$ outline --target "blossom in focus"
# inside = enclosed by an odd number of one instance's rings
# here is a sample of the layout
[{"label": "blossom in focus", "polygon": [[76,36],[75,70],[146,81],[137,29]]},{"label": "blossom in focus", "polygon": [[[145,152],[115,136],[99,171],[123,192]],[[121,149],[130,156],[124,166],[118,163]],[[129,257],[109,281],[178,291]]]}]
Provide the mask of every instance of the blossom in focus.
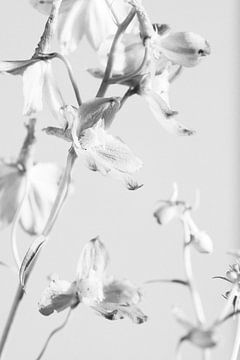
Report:
[{"label": "blossom in focus", "polygon": [[89,169],[93,171],[98,171],[103,175],[108,175],[123,182],[128,189],[133,190],[137,189],[142,186],[138,184],[132,175],[142,167],[142,162],[123,141],[109,133],[108,130],[111,125],[117,111],[119,110],[120,104],[119,98],[96,98],[82,104],[79,109],[72,107],[66,109],[68,121],[68,132],[62,130],[57,128],[50,128],[44,129],[49,133],[57,136],[61,136],[69,141],[73,141],[74,147],[79,154],[83,154],[86,158]]},{"label": "blossom in focus", "polygon": [[109,260],[109,256],[105,247],[98,237],[89,241],[82,250],[79,262],[77,268],[76,278],[72,283],[60,280],[57,278],[51,280],[49,286],[44,291],[39,302],[39,311],[44,315],[50,315],[56,311],[59,312],[69,307],[74,308],[80,303],[87,305],[99,314],[107,319],[112,320],[122,319],[128,317],[134,322],[139,324],[144,322],[148,319],[137,306],[141,299],[141,294],[139,290],[127,280],[120,280],[110,277],[106,274],[106,270]]},{"label": "blossom in focus", "polygon": [[40,234],[45,226],[58,191],[58,184],[63,171],[56,165],[52,163],[34,163],[33,154],[35,138],[31,126],[28,126],[28,133],[18,159],[14,162],[8,162],[1,159],[0,166],[0,227],[3,228],[12,223],[19,214],[20,223],[23,229],[31,235]]},{"label": "blossom in focus", "polygon": [[164,225],[175,219],[180,220],[187,227],[190,237],[189,241],[195,248],[195,249],[201,253],[212,253],[213,249],[213,244],[212,240],[208,234],[204,231],[200,230],[192,219],[191,214],[192,207],[188,205],[185,201],[178,200],[178,188],[176,184],[174,184],[173,192],[169,199],[169,200],[160,201],[160,206],[155,210],[154,215],[159,225]]},{"label": "blossom in focus", "polygon": [[[116,21],[123,21],[129,12],[129,7],[124,0],[63,0],[60,10],[61,18],[58,28],[58,32],[61,49],[64,54],[75,51],[84,35],[95,50],[98,50],[101,43],[110,35],[116,33],[117,29],[117,25]],[[52,0],[31,0],[31,3],[35,8],[44,13],[49,14],[51,6]],[[117,19],[113,16],[113,12],[116,15]]]},{"label": "blossom in focus", "polygon": [[209,327],[201,326],[203,325],[196,326],[191,323],[180,309],[176,308],[173,311],[175,318],[179,324],[183,326],[186,331],[186,334],[180,339],[180,343],[184,341],[188,341],[192,343],[194,345],[198,347],[203,349],[212,348],[216,346],[218,342],[218,339],[216,338],[215,329],[213,326]]}]

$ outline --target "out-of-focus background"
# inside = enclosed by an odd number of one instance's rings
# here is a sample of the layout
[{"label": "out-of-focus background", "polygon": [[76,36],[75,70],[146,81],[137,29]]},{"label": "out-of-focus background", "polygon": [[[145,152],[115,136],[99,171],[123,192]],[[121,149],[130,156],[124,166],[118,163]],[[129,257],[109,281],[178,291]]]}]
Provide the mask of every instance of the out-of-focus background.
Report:
[{"label": "out-of-focus background", "polygon": [[[193,251],[193,265],[209,323],[217,317],[225,302],[222,295],[227,289],[227,283],[211,279],[217,275],[224,275],[232,258],[226,254],[228,249],[239,247],[239,143],[238,105],[239,93],[239,5],[237,0],[225,2],[216,0],[206,1],[173,0],[163,1],[145,0],[145,5],[153,22],[166,23],[176,30],[194,31],[207,38],[211,45],[212,53],[198,67],[186,69],[181,77],[172,85],[171,94],[173,108],[179,110],[182,123],[197,130],[196,136],[178,138],[165,132],[155,120],[144,102],[137,96],[130,99],[119,113],[111,131],[122,138],[144,162],[144,167],[138,174],[139,181],[144,183],[144,187],[135,192],[128,191],[118,182],[89,171],[85,166],[82,158],[78,160],[73,174],[75,190],[67,202],[52,232],[49,242],[42,252],[27,288],[27,293],[19,309],[7,343],[4,359],[11,360],[18,358],[35,359],[49,332],[61,322],[65,314],[57,314],[47,318],[38,313],[37,303],[41,293],[47,285],[47,275],[57,272],[62,279],[70,280],[74,278],[76,266],[82,246],[98,234],[105,243],[111,256],[110,273],[140,285],[143,281],[154,278],[183,277],[182,244],[182,230],[180,224],[173,222],[165,227],[158,226],[152,215],[158,200],[168,198],[175,180],[179,185],[181,197],[193,203],[197,187],[201,193],[201,205],[194,218],[201,229],[205,230],[213,237],[215,252],[211,255],[201,255]],[[107,360],[134,359],[174,359],[176,343],[185,332],[175,321],[171,313],[172,306],[178,305],[193,319],[193,310],[187,289],[180,286],[155,284],[145,288],[142,307],[149,316],[149,322],[138,326],[127,320],[111,322],[97,316],[90,310],[81,305],[75,310],[67,328],[56,336],[49,346],[44,359],[80,359],[91,360],[98,358]],[[27,1],[8,0],[1,4],[0,21],[0,59],[25,59],[30,57],[42,31],[46,18],[31,7]],[[21,77],[0,76],[0,108],[1,120],[0,143],[0,157],[15,156],[18,152],[25,134],[22,113],[23,100]],[[97,66],[97,57],[84,39],[78,50],[70,57],[83,99],[94,97],[99,83],[84,70]],[[40,130],[47,125],[56,124],[48,110],[39,115],[39,139],[36,157],[37,161],[52,161],[64,166],[68,145],[59,140],[45,135]],[[17,277],[3,266],[0,270],[1,295],[0,310],[0,333],[4,326],[18,282]],[[229,360],[233,340],[234,322],[230,321],[219,329],[219,346],[213,350],[213,359]],[[0,260],[13,265],[10,242],[10,230],[1,231]],[[55,69],[69,103],[75,102],[64,68],[56,62]],[[186,343],[183,348],[184,360],[200,357],[200,351]],[[32,240],[19,229],[19,243],[22,256]],[[108,94],[119,94],[123,89],[115,86]]]}]

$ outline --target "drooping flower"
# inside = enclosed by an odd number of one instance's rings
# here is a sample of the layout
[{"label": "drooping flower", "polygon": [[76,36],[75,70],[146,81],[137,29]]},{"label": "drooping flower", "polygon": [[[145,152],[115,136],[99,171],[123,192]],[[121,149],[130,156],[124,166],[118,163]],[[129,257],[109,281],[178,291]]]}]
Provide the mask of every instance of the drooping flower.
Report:
[{"label": "drooping flower", "polygon": [[[116,33],[117,29],[117,22],[123,21],[127,14],[129,7],[124,0],[118,0],[114,1],[108,0],[63,0],[60,10],[61,16],[61,20],[58,28],[60,45],[63,53],[66,54],[73,51],[78,47],[79,43],[83,37],[85,35],[92,47],[97,50],[102,42],[110,35]],[[32,5],[41,12],[49,14],[52,1],[40,0],[31,0]]]},{"label": "drooping flower", "polygon": [[32,116],[37,112],[42,111],[43,93],[43,89],[51,92],[51,99],[54,95],[55,103],[53,100],[52,105],[56,105],[56,99],[58,98],[57,108],[54,106],[54,111],[58,112],[61,101],[61,97],[59,97],[57,91],[53,91],[54,87],[53,83],[53,77],[51,68],[50,57],[45,54],[50,51],[51,42],[55,29],[61,0],[52,0],[51,12],[45,27],[43,34],[37,47],[31,59],[26,60],[6,61],[0,61],[0,74],[22,75],[23,79],[23,94],[24,98],[23,115]]},{"label": "drooping flower", "polygon": [[22,148],[18,158],[15,162],[8,162],[1,159],[0,166],[0,227],[3,228],[13,222],[17,215],[23,229],[29,234],[34,235],[41,233],[47,221],[58,190],[58,184],[63,171],[56,165],[52,163],[34,163],[33,155],[35,139],[34,131],[35,121],[32,119],[27,127],[28,132]]},{"label": "drooping flower", "polygon": [[[150,27],[151,23],[144,8],[135,1],[129,1],[136,9],[139,22],[139,33],[125,33],[118,42],[115,51],[113,70],[113,74],[110,83],[118,83],[129,86],[132,90],[131,94],[139,94],[146,100],[152,113],[159,122],[168,132],[180,135],[192,135],[194,131],[187,128],[177,121],[176,117],[177,112],[171,108],[168,94],[170,85],[176,78],[183,67],[189,67],[197,65],[203,57],[210,53],[210,47],[207,41],[198,34],[183,32],[174,32],[170,30],[169,26],[156,24]],[[88,70],[93,75],[102,79],[109,53],[109,47],[114,37],[110,37],[101,46],[98,52],[102,68]]]},{"label": "drooping flower", "polygon": [[77,152],[86,156],[88,167],[94,171],[99,171],[102,175],[107,175],[120,180],[126,185],[128,189],[133,190],[137,189],[141,187],[131,175],[142,167],[142,162],[130,149],[122,140],[108,133],[108,129],[112,122],[114,117],[120,106],[119,98],[97,98],[82,104],[79,109],[70,107],[67,110],[69,122],[67,131],[57,128],[50,128],[44,129],[49,133],[63,138],[73,142]]},{"label": "drooping flower", "polygon": [[44,315],[50,315],[56,311],[59,312],[69,307],[73,308],[82,303],[88,306],[107,319],[112,320],[122,319],[128,317],[134,322],[139,324],[144,322],[148,319],[137,306],[141,299],[141,294],[139,290],[127,280],[120,280],[107,276],[106,269],[109,261],[109,257],[106,248],[99,238],[95,238],[86,244],[82,251],[77,269],[76,278],[72,283],[56,279],[52,279],[47,289],[45,289],[39,302],[39,311]]},{"label": "drooping flower", "polygon": [[155,217],[159,225],[164,225],[175,219],[180,220],[187,228],[190,236],[189,243],[193,245],[195,249],[201,253],[212,253],[213,249],[213,243],[210,237],[205,231],[201,231],[197,226],[193,220],[190,211],[194,209],[184,201],[178,199],[178,189],[176,184],[174,184],[173,192],[169,200],[160,201],[161,205],[158,207],[154,213],[154,217]]}]

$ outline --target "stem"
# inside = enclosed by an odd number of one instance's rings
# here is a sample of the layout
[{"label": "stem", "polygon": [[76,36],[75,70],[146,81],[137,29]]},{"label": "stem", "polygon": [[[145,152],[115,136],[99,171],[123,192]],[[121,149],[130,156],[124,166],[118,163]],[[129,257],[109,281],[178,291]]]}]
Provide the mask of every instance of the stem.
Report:
[{"label": "stem", "polygon": [[74,91],[79,108],[80,107],[82,103],[81,97],[80,94],[78,87],[74,78],[73,71],[69,61],[62,55],[58,53],[54,53],[54,57],[59,58],[65,65],[66,66],[69,77]]},{"label": "stem", "polygon": [[[73,148],[70,148],[68,156],[64,175],[59,186],[58,192],[51,212],[46,225],[43,231],[42,235],[47,236],[50,232],[55,222],[63,204],[68,192],[69,184],[71,176],[71,172],[72,168],[77,156]],[[25,293],[21,283],[19,283],[17,291],[9,314],[3,333],[0,343],[0,359],[12,325],[17,311],[24,294]],[[35,260],[32,265],[29,269],[26,275],[25,284],[26,284],[36,262]]]},{"label": "stem", "polygon": [[64,319],[63,323],[52,331],[48,337],[40,353],[37,357],[36,360],[40,360],[44,354],[50,341],[55,334],[63,329],[67,324],[71,314],[72,309],[70,308],[65,319]]},{"label": "stem", "polygon": [[178,279],[154,279],[146,281],[142,284],[145,285],[159,283],[172,283],[188,286],[188,282],[184,280]]},{"label": "stem", "polygon": [[203,324],[207,321],[206,320],[201,299],[200,295],[196,286],[195,283],[192,267],[191,256],[190,245],[189,247],[190,241],[190,234],[188,226],[184,220],[183,222],[184,226],[185,240],[183,253],[184,259],[186,277],[189,285],[189,289],[191,294],[194,308],[195,312],[198,322],[201,326]]},{"label": "stem", "polygon": [[132,9],[126,18],[119,26],[114,38],[113,42],[111,46],[110,53],[108,59],[106,68],[102,82],[98,91],[96,97],[103,97],[105,94],[108,87],[108,82],[112,75],[114,61],[115,57],[116,47],[119,39],[122,34],[127,28],[133,19],[135,15],[135,11],[136,10]]},{"label": "stem", "polygon": [[[190,245],[191,241],[191,236],[187,222],[183,220],[185,238],[184,241],[184,248],[183,253],[185,268],[186,277],[188,282],[188,285],[192,299],[195,312],[197,320],[199,324],[200,325],[204,325],[206,321],[206,319],[200,295],[196,286],[192,268],[191,255]],[[203,349],[202,355],[202,359],[204,360],[208,360],[210,354],[208,349]]]},{"label": "stem", "polygon": [[237,323],[237,327],[235,339],[233,347],[233,351],[231,356],[231,360],[238,360],[238,356],[240,348],[240,320],[238,315]]}]

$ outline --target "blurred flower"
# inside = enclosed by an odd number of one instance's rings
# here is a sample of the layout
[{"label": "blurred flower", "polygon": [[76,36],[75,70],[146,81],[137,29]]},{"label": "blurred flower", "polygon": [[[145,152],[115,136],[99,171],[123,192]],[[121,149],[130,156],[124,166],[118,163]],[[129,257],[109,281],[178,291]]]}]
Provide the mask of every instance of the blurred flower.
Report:
[{"label": "blurred flower", "polygon": [[45,225],[48,218],[57,193],[59,180],[62,173],[61,169],[57,165],[50,163],[34,163],[33,155],[35,139],[34,130],[35,123],[33,119],[27,127],[28,132],[19,156],[15,162],[8,162],[1,159],[0,166],[0,227],[2,228],[13,222],[19,211],[20,223],[25,231],[33,235],[41,233]]},{"label": "blurred flower", "polygon": [[[58,28],[60,45],[62,52],[66,54],[73,51],[78,47],[79,43],[83,37],[85,35],[93,48],[97,51],[102,41],[108,36],[117,32],[117,25],[116,21],[122,21],[127,15],[129,7],[124,0],[63,0],[60,10],[61,16],[61,20]],[[32,5],[41,12],[48,14],[51,6],[52,0],[48,1],[36,0],[31,0]]]},{"label": "blurred flower", "polygon": [[181,220],[186,226],[190,235],[189,244],[192,244],[195,248],[195,249],[201,253],[212,253],[213,249],[213,244],[212,240],[206,232],[199,230],[199,229],[193,220],[191,216],[191,210],[193,210],[193,207],[189,206],[186,202],[178,199],[178,189],[177,184],[174,184],[173,192],[169,200],[160,201],[161,205],[157,208],[153,214],[157,221],[159,225],[163,225],[167,224],[174,219]]},{"label": "blurred flower", "polygon": [[44,129],[47,133],[61,137],[65,140],[72,141],[77,152],[86,156],[89,169],[93,171],[98,171],[104,175],[108,175],[121,181],[126,185],[128,189],[133,190],[137,189],[142,186],[138,184],[134,178],[132,178],[132,174],[139,170],[142,166],[142,162],[130,149],[123,141],[107,132],[108,128],[110,127],[116,113],[119,110],[120,104],[119,98],[96,98],[82,104],[79,109],[69,106],[65,110],[65,115],[68,120],[67,129],[51,128]]},{"label": "blurred flower", "polygon": [[[197,34],[184,32],[174,32],[170,30],[169,26],[156,24],[152,25],[144,8],[135,1],[130,2],[136,9],[139,22],[139,33],[125,33],[117,43],[115,52],[113,68],[113,74],[110,83],[118,83],[129,86],[132,90],[132,94],[136,93],[142,96],[148,104],[154,116],[159,122],[168,132],[179,135],[192,135],[194,131],[185,127],[175,119],[176,111],[171,108],[168,95],[170,83],[176,79],[180,72],[183,66],[188,67],[197,65],[200,61],[202,57],[210,54],[210,47],[206,40]],[[102,68],[98,69],[89,69],[89,72],[94,76],[102,78],[104,74],[103,69],[105,69],[107,60],[109,55],[109,47],[113,40],[113,36],[103,42],[98,51]]]},{"label": "blurred flower", "polygon": [[134,323],[143,323],[148,319],[137,306],[141,299],[141,295],[139,290],[127,280],[117,280],[106,275],[106,269],[109,261],[109,257],[106,248],[99,238],[95,238],[86,244],[82,251],[77,269],[76,277],[75,281],[71,283],[54,279],[52,279],[47,289],[43,293],[39,303],[39,311],[44,315],[50,315],[55,311],[59,312],[69,307],[74,308],[78,303],[82,303],[94,309],[97,313],[110,320],[122,319],[128,316]]},{"label": "blurred flower", "polygon": [[205,327],[201,325],[197,326],[193,325],[187,318],[183,312],[179,309],[178,308],[174,308],[173,312],[174,316],[178,323],[182,325],[185,329],[187,332],[180,340],[180,342],[187,341],[189,341],[194,345],[200,348],[205,349],[214,347],[217,345],[218,341],[216,337],[215,330],[214,326],[209,327]]},{"label": "blurred flower", "polygon": [[57,91],[53,92],[54,87],[53,78],[50,61],[46,61],[51,58],[45,54],[50,51],[51,42],[54,32],[60,4],[61,0],[53,0],[51,6],[51,13],[46,23],[44,31],[31,59],[26,60],[6,61],[0,61],[0,73],[5,74],[22,75],[23,79],[23,92],[24,100],[23,115],[31,116],[42,110],[43,89],[45,87],[48,92],[51,91],[51,98],[55,97],[56,100],[58,96]]}]

